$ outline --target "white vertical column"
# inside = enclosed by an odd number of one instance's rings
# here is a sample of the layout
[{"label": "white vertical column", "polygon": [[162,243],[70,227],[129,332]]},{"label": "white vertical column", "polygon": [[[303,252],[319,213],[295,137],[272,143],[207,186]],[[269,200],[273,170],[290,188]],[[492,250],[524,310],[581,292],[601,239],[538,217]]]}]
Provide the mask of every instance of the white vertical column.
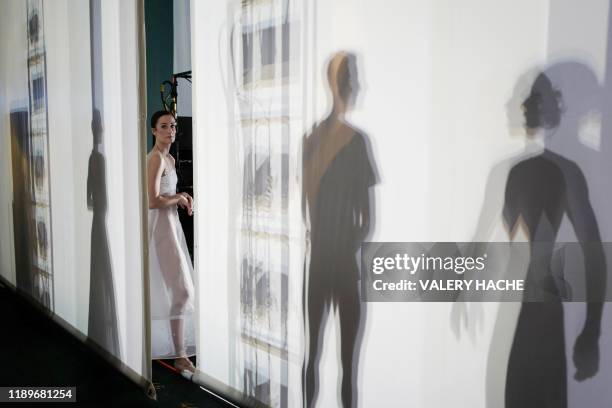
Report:
[{"label": "white vertical column", "polygon": [[138,61],[136,1],[104,0],[101,4],[101,25],[103,112],[104,110],[102,149],[106,163],[106,186],[108,201],[106,225],[108,235],[116,302],[121,356],[122,361],[139,374],[142,370],[143,320],[142,316],[143,310],[141,218],[140,185],[141,160],[139,148],[138,113]]},{"label": "white vertical column", "polygon": [[121,106],[121,137],[123,172],[123,219],[125,242],[125,274],[123,278],[124,286],[122,290],[118,289],[118,298],[123,298],[125,303],[125,329],[126,353],[125,360],[128,365],[139,372],[142,365],[142,341],[144,334],[143,324],[148,323],[142,321],[143,311],[142,275],[143,267],[142,255],[143,251],[141,213],[143,207],[141,189],[147,188],[140,183],[145,157],[140,156],[139,109],[138,68],[138,41],[137,0],[119,1],[119,30],[121,41],[119,66],[120,70],[121,86],[117,88],[119,92],[118,98],[123,102]]},{"label": "white vertical column", "polygon": [[215,1],[191,1],[193,95],[193,127],[195,214],[195,247],[196,299],[198,307],[198,343],[199,369],[225,383],[229,383],[229,343],[231,330],[228,312],[228,292],[227,275],[235,271],[228,271],[228,231],[230,224],[228,217],[228,207],[233,197],[228,197],[228,186],[232,181],[229,170],[229,157],[233,154],[229,149],[230,136],[227,100],[223,87],[227,82],[227,40],[230,21],[226,20],[228,3]]},{"label": "white vertical column", "polygon": [[123,118],[122,108],[123,104],[121,88],[126,85],[131,88],[132,84],[124,84],[121,75],[121,55],[122,39],[120,35],[120,24],[119,1],[114,0],[100,2],[101,12],[101,30],[102,62],[101,73],[103,80],[102,84],[103,106],[103,132],[101,149],[106,163],[106,186],[108,201],[108,208],[106,226],[108,232],[111,264],[115,289],[120,346],[121,354],[125,356],[126,346],[126,281],[126,251],[128,243],[126,239],[125,208],[126,200],[124,188],[124,178],[135,177],[124,172],[124,144],[129,136],[123,134],[122,122]]},{"label": "white vertical column", "polygon": [[[53,260],[54,311],[72,325],[77,326],[77,313],[75,279],[75,230],[74,226],[75,204],[75,191],[72,184],[73,162],[74,158],[70,119],[72,110],[70,100],[71,70],[66,68],[66,61],[70,61],[70,47],[65,46],[69,41],[68,9],[66,0],[44,4],[46,59],[46,69],[49,148],[49,170],[50,174],[49,187],[51,191],[52,236]],[[81,197],[84,204],[87,199],[84,193]],[[87,172],[87,165],[79,170]]]}]

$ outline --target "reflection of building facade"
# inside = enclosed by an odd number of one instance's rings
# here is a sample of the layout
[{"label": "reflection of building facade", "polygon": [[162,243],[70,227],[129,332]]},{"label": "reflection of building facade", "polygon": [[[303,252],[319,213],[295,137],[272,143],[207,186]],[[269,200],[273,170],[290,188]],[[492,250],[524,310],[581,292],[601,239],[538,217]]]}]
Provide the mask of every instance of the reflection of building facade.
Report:
[{"label": "reflection of building facade", "polygon": [[230,56],[230,85],[227,95],[234,107],[232,130],[234,135],[237,172],[242,182],[236,194],[243,199],[234,209],[237,216],[238,246],[236,258],[240,271],[240,316],[241,338],[237,339],[235,352],[242,370],[242,378],[237,379],[236,386],[248,396],[271,406],[283,406],[287,404],[288,340],[287,317],[288,299],[290,226],[289,215],[289,201],[292,194],[289,169],[291,141],[296,139],[301,131],[299,117],[296,113],[296,91],[300,85],[296,72],[299,60],[291,45],[296,45],[299,40],[298,21],[294,11],[290,12],[274,1],[237,2],[229,15],[229,19],[236,22],[230,31],[233,52]]},{"label": "reflection of building facade", "polygon": [[49,238],[50,234],[51,216],[48,173],[48,136],[46,82],[46,63],[43,8],[41,0],[28,0],[28,67],[29,89],[29,130],[27,158],[31,170],[29,180],[31,206],[36,225],[32,232],[34,240],[37,244],[33,253],[31,294],[47,307],[53,309],[52,270],[52,246]]}]

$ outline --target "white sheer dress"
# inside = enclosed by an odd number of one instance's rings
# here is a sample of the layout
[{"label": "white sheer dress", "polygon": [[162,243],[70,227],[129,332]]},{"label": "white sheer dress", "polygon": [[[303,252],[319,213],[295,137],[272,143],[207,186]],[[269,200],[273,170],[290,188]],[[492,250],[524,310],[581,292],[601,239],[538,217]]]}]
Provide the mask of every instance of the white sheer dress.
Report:
[{"label": "white sheer dress", "polygon": [[[150,289],[152,359],[162,359],[195,355],[193,267],[188,251],[184,234],[179,219],[176,205],[161,209],[150,209],[148,214]],[[161,177],[160,195],[169,196],[176,194],[177,175],[175,169],[166,169]],[[171,323],[174,319],[182,321],[182,330],[173,333]]]}]

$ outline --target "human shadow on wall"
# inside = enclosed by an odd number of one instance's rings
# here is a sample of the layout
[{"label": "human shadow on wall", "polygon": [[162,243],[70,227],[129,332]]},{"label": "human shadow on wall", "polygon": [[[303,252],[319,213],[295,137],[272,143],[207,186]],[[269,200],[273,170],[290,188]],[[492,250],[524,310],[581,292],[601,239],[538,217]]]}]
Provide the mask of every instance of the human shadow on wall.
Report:
[{"label": "human shadow on wall", "polygon": [[31,204],[33,200],[29,187],[31,183],[30,160],[30,147],[28,141],[28,112],[27,108],[10,111],[11,142],[13,189],[13,228],[15,252],[16,287],[29,295],[33,295],[32,270],[35,236],[33,224],[35,220]]},{"label": "human shadow on wall", "polygon": [[93,148],[89,159],[87,185],[87,206],[93,213],[91,236],[90,289],[89,304],[88,337],[120,360],[120,352],[118,336],[118,324],[115,301],[115,294],[106,222],[107,204],[107,192],[105,166],[105,159],[100,149],[103,137],[103,130],[101,116],[99,110],[94,110],[92,122]]},{"label": "human shadow on wall", "polygon": [[326,317],[335,309],[339,317],[340,357],[342,376],[340,382],[342,406],[347,407],[357,406],[357,380],[361,345],[366,317],[365,304],[360,302],[359,289],[360,274],[356,256],[362,242],[373,228],[374,200],[370,187],[376,183],[376,175],[368,136],[345,120],[345,115],[354,105],[360,89],[357,73],[357,60],[355,54],[339,52],[332,56],[327,65],[327,80],[333,99],[332,112],[323,121],[314,125],[312,131],[305,138],[303,144],[303,216],[309,226],[310,244],[310,255],[306,262],[304,306],[307,350],[303,368],[304,400],[307,407],[314,407],[319,389],[319,365],[323,348],[323,341]]},{"label": "human shadow on wall", "polygon": [[[589,299],[599,299],[599,303],[588,304],[586,323],[582,332],[576,340],[573,357],[576,368],[575,379],[585,379],[596,375],[599,361],[599,350],[598,345],[603,297],[593,292],[602,280],[601,274],[605,274],[605,260],[602,245],[592,246],[592,242],[601,242],[598,225],[589,199],[587,182],[581,170],[576,163],[545,148],[541,154],[517,163],[509,172],[505,193],[504,220],[511,238],[521,226],[526,230],[532,249],[531,259],[525,282],[538,282],[540,288],[525,292],[525,301],[521,307],[508,362],[505,397],[506,407],[567,407],[567,371],[563,306],[561,302],[565,288],[557,284],[551,272],[552,257],[562,218],[566,215],[571,223],[577,238],[583,245],[586,279],[595,279],[598,285],[586,285],[590,288]],[[562,94],[554,88],[548,76],[543,73],[536,78],[530,94],[523,104],[525,115],[525,123],[528,133],[543,128],[546,138],[553,137],[574,136],[561,133],[553,136],[553,129],[568,130],[559,127],[562,111]],[[541,288],[554,298],[544,301],[528,302],[541,299],[541,294],[532,292]],[[548,244],[543,246],[534,246],[535,242]]]},{"label": "human shadow on wall", "polygon": [[[573,359],[576,369],[574,379],[581,381],[597,374],[599,359],[599,336],[606,275],[606,263],[597,222],[589,197],[587,181],[580,167],[573,161],[549,149],[551,138],[575,138],[578,134],[573,121],[561,121],[564,114],[563,90],[556,89],[545,70],[537,75],[527,97],[521,105],[524,115],[524,127],[528,138],[544,137],[544,148],[538,152],[529,151],[514,160],[508,173],[503,194],[503,218],[508,235],[513,238],[521,231],[530,242],[531,256],[525,279],[526,285],[524,300],[518,311],[518,320],[513,334],[510,329],[513,313],[505,302],[500,305],[488,356],[486,397],[488,406],[499,406],[500,400],[495,395],[500,386],[500,356],[504,355],[503,344],[509,334],[513,337],[507,364],[504,398],[506,407],[567,407],[567,368],[565,344],[564,315],[562,301],[571,291],[571,287],[555,273],[555,246],[564,217],[569,221],[583,251],[585,276],[571,276],[586,281],[587,314],[583,329],[574,344]],[[578,71],[566,72],[570,77]],[[579,74],[574,80],[582,79]]]}]

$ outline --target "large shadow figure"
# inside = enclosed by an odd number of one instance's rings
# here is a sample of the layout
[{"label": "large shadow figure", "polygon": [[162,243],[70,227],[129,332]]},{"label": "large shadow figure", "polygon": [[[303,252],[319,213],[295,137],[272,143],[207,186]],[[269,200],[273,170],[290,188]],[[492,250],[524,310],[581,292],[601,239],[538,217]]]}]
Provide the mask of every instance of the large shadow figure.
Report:
[{"label": "large shadow figure", "polygon": [[[583,249],[587,284],[587,315],[583,330],[576,340],[573,358],[576,368],[575,378],[580,381],[593,376],[598,372],[599,354],[599,339],[603,293],[605,286],[605,260],[598,226],[589,199],[588,188],[584,175],[576,163],[545,148],[541,153],[520,161],[511,168],[507,180],[504,199],[503,217],[510,236],[514,237],[520,228],[526,233],[531,244],[531,259],[526,278],[525,302],[521,305],[508,363],[505,394],[505,407],[549,407],[562,408],[567,406],[567,374],[563,307],[561,302],[565,287],[552,275],[553,249],[563,217],[567,216]],[[523,106],[528,136],[544,131],[546,137],[551,137],[560,124],[562,112],[562,97],[545,74],[541,73],[537,77]]]},{"label": "large shadow figure", "polygon": [[120,351],[118,337],[117,316],[115,302],[115,295],[106,223],[107,203],[107,191],[105,175],[105,159],[99,149],[102,140],[103,130],[99,110],[94,110],[92,123],[93,143],[93,148],[89,159],[87,185],[87,206],[93,213],[91,233],[90,293],[89,304],[88,338],[120,359]]},{"label": "large shadow figure", "polygon": [[359,298],[359,270],[355,255],[370,230],[372,224],[373,196],[368,188],[376,183],[374,164],[371,159],[368,136],[345,121],[344,115],[355,103],[359,88],[355,55],[341,52],[333,55],[327,66],[327,77],[333,100],[332,111],[326,119],[316,125],[303,142],[303,213],[310,225],[311,250],[305,292],[305,319],[308,335],[308,352],[304,364],[304,397],[307,408],[315,405],[319,387],[318,368],[322,351],[325,320],[332,308],[336,308],[340,325],[340,358],[342,367],[341,398],[344,407],[356,406],[358,372],[360,348],[366,315]]}]

